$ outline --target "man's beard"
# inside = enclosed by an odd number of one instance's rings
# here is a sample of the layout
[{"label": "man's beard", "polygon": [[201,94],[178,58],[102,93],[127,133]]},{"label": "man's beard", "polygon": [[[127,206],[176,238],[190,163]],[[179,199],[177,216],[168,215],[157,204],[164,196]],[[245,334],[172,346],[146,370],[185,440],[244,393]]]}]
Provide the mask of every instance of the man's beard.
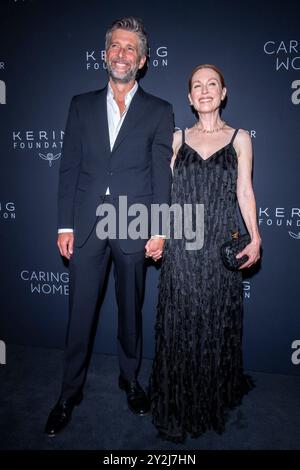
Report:
[{"label": "man's beard", "polygon": [[123,63],[127,65],[130,65],[130,69],[128,71],[124,72],[119,72],[114,69],[111,67],[111,63],[107,62],[107,69],[109,77],[115,82],[124,83],[124,84],[128,83],[136,78],[137,73],[139,69],[139,60],[137,61],[135,65],[133,65],[130,63],[126,61],[118,60],[115,59],[111,62],[118,62]]}]

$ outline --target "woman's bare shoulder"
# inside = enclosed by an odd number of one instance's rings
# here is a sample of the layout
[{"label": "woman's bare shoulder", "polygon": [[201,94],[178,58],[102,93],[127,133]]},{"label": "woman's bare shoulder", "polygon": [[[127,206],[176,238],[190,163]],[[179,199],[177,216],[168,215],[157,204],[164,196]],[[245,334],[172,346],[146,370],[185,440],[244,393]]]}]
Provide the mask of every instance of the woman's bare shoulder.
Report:
[{"label": "woman's bare shoulder", "polygon": [[173,148],[177,153],[177,151],[180,146],[182,142],[182,130],[180,129],[175,132],[174,131],[173,138]]},{"label": "woman's bare shoulder", "polygon": [[173,134],[173,140],[175,141],[179,141],[182,137],[182,131],[183,130],[180,129],[176,130]]},{"label": "woman's bare shoulder", "polygon": [[239,129],[239,130],[234,141],[234,146],[237,152],[238,156],[244,155],[250,157],[248,158],[252,158],[252,141],[250,135],[248,131],[243,129]]},{"label": "woman's bare shoulder", "polygon": [[243,129],[239,129],[237,134],[236,136],[236,140],[238,144],[240,142],[241,144],[245,143],[246,144],[250,142],[251,142],[251,138],[249,132],[247,130]]}]

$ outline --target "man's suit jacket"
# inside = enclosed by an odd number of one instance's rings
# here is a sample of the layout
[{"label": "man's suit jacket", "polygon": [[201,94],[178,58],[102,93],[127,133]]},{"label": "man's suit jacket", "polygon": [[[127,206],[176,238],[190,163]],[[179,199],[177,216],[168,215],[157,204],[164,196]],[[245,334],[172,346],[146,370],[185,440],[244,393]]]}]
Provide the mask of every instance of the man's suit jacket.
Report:
[{"label": "man's suit jacket", "polygon": [[[170,203],[171,176],[170,163],[172,152],[173,120],[172,105],[145,92],[139,87],[133,98],[112,150],[110,146],[107,116],[107,87],[101,90],[87,93],[73,97],[70,107],[65,133],[62,157],[60,166],[58,200],[58,228],[73,228],[75,245],[82,247],[97,222],[96,208],[102,202],[108,186],[112,197],[117,198],[121,195],[128,196],[128,204],[142,203],[150,208],[151,203]],[[120,240],[121,249],[128,253],[138,251],[144,247],[145,240]]]}]

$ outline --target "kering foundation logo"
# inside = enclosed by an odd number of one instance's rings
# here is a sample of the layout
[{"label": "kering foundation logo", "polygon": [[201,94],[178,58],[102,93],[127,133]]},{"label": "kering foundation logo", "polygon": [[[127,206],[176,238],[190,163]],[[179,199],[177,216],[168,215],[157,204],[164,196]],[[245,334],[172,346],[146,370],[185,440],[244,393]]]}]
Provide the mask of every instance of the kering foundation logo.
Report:
[{"label": "kering foundation logo", "polygon": [[61,153],[59,153],[55,155],[53,153],[49,153],[45,154],[39,153],[39,157],[43,159],[44,160],[48,161],[50,167],[52,166],[52,162],[59,159],[61,155]]},{"label": "kering foundation logo", "polygon": [[168,66],[168,51],[167,46],[159,46],[155,48],[149,48],[149,52],[148,57],[149,57],[148,61],[150,66],[154,68],[163,68]]},{"label": "kering foundation logo", "polygon": [[42,150],[41,152],[37,152],[38,156],[44,161],[48,162],[49,167],[51,167],[55,161],[59,160],[61,154],[60,150],[62,149],[63,143],[64,131],[60,130],[61,131],[51,130],[50,131],[44,130],[35,131],[31,130],[22,131],[13,131],[12,135],[13,143],[13,148],[16,150]]},{"label": "kering foundation logo", "polygon": [[[148,67],[156,69],[164,68],[168,67],[168,51],[167,46],[158,46],[154,48],[149,48],[148,53]],[[97,70],[102,69],[106,70],[105,57],[105,50],[96,51],[96,49],[92,49],[85,52],[85,67],[87,71]]]},{"label": "kering foundation logo", "polygon": [[243,281],[243,289],[244,299],[250,299],[251,295],[251,285],[250,281]]},{"label": "kering foundation logo", "polygon": [[281,229],[286,230],[289,236],[294,239],[300,240],[300,208],[294,207],[287,208],[285,207],[259,207],[258,210],[258,219],[259,225],[267,229]]},{"label": "kering foundation logo", "polygon": [[23,269],[20,274],[21,280],[25,282],[28,286],[31,294],[46,295],[69,295],[69,272],[60,272],[40,271],[27,269]]},{"label": "kering foundation logo", "polygon": [[15,203],[13,202],[6,202],[0,201],[0,220],[11,221],[16,219],[16,210]]}]

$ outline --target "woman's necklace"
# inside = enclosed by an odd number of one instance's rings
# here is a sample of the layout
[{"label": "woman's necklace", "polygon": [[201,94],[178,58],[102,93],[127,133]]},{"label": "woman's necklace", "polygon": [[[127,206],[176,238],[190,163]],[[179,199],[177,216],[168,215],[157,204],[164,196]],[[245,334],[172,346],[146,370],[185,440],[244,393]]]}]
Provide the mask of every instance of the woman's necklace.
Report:
[{"label": "woman's necklace", "polygon": [[227,122],[223,121],[220,127],[210,130],[199,126],[199,122],[197,122],[194,126],[196,130],[203,133],[212,134],[218,132],[224,128]]}]

